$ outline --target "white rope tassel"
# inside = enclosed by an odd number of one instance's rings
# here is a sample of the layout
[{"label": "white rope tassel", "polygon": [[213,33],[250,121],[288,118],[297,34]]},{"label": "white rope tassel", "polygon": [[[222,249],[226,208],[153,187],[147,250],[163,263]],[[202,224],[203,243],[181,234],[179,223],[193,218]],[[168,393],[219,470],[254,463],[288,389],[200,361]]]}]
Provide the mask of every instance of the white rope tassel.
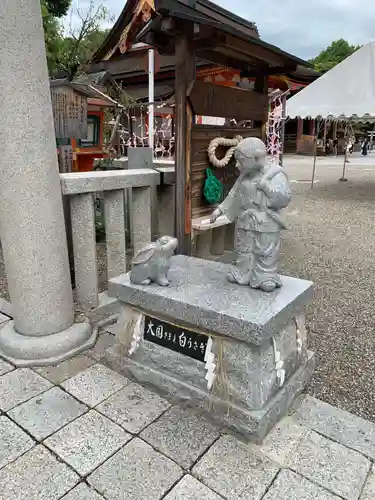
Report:
[{"label": "white rope tassel", "polygon": [[205,378],[207,381],[207,388],[209,391],[212,389],[213,383],[216,377],[216,373],[215,372],[216,368],[216,364],[214,363],[215,357],[214,353],[212,353],[212,339],[213,338],[209,337],[207,344],[204,360],[206,362],[205,367],[207,371]]},{"label": "white rope tassel", "polygon": [[284,385],[285,379],[284,361],[282,360],[281,359],[281,355],[280,351],[277,350],[276,342],[274,338],[273,337],[274,358],[275,362],[276,374],[279,381],[279,386],[280,388]]},{"label": "white rope tassel", "polygon": [[143,331],[141,327],[142,320],[142,316],[140,313],[139,316],[134,326],[133,334],[132,339],[128,353],[128,356],[130,356],[135,353],[135,352],[138,348],[141,341],[143,337]]},{"label": "white rope tassel", "polygon": [[297,346],[297,351],[299,355],[302,353],[302,347],[303,347],[301,334],[299,328],[297,324],[296,332],[297,342],[296,340]]},{"label": "white rope tassel", "polygon": [[304,316],[300,316],[295,318],[296,330],[296,335],[297,351],[299,355],[301,355],[303,350],[303,348],[306,344],[306,329]]},{"label": "white rope tassel", "polygon": [[[234,153],[236,146],[244,139],[238,135],[231,139],[222,137],[218,137],[212,140],[211,141],[208,147],[208,154],[209,160],[213,166],[218,168],[222,168],[228,165]],[[224,157],[219,160],[216,156],[216,147],[221,146],[229,147]]]}]

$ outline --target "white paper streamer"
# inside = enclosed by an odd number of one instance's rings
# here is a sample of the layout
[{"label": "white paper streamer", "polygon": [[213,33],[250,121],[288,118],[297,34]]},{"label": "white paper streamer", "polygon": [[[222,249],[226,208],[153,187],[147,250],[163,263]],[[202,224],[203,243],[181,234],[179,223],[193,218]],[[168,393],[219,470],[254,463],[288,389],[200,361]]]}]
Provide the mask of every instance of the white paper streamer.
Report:
[{"label": "white paper streamer", "polygon": [[216,377],[216,364],[214,363],[215,357],[214,353],[212,353],[212,339],[210,336],[208,339],[206,351],[204,359],[205,363],[205,368],[207,371],[205,378],[207,381],[207,388],[209,391],[212,389],[213,383]]},{"label": "white paper streamer", "polygon": [[275,362],[276,374],[279,381],[279,387],[281,387],[284,385],[285,379],[284,361],[281,358],[281,354],[279,350],[277,348],[275,339],[273,337],[274,358]]},{"label": "white paper streamer", "polygon": [[129,357],[130,356],[135,353],[138,348],[143,337],[142,320],[142,314],[139,314],[139,316],[134,326],[133,334],[128,353]]},{"label": "white paper streamer", "polygon": [[300,316],[295,318],[296,328],[296,337],[297,351],[299,355],[301,355],[303,350],[303,348],[306,343],[306,329],[304,316]]}]

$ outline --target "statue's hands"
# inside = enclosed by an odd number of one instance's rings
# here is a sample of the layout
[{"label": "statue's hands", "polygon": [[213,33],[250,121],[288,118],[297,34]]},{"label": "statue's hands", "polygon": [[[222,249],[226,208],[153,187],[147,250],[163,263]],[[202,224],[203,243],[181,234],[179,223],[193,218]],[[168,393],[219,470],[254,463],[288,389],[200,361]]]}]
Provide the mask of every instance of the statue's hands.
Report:
[{"label": "statue's hands", "polygon": [[221,208],[216,208],[212,213],[210,217],[210,223],[214,223],[217,219],[222,213],[220,209]]},{"label": "statue's hands", "polygon": [[271,186],[269,182],[266,180],[261,180],[257,183],[257,187],[258,189],[266,194],[271,190]]}]

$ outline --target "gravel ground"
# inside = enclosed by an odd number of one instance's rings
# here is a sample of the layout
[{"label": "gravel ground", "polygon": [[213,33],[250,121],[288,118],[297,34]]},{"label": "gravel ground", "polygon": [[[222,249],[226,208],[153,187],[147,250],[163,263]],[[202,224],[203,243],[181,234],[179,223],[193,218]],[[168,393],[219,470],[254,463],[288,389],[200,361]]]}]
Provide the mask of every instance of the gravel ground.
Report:
[{"label": "gravel ground", "polygon": [[[375,188],[375,159],[371,158],[366,165],[349,165],[348,182],[338,182],[341,172],[339,163],[330,165],[325,162],[318,162],[317,177],[319,181],[312,191],[307,183],[292,183],[294,194],[292,205],[286,210],[291,231],[284,233],[283,255],[281,263],[283,273],[312,280],[315,284],[314,299],[307,311],[307,321],[310,332],[310,348],[317,354],[317,368],[308,392],[319,398],[368,419],[375,420],[374,376],[375,370],[375,321],[374,306],[375,284],[375,223],[374,210]],[[287,160],[286,167],[291,179],[305,180],[311,176],[311,162],[301,162],[295,165]]]},{"label": "gravel ground", "polygon": [[[374,375],[375,371],[375,321],[374,306],[375,284],[375,217],[374,213],[375,185],[375,157],[362,160],[354,158],[349,167],[347,183],[339,182],[342,159],[317,159],[317,177],[318,182],[312,191],[307,181],[311,176],[311,159],[286,157],[285,165],[292,183],[294,194],[291,206],[286,210],[290,231],[284,233],[283,255],[281,261],[282,273],[311,280],[315,283],[314,298],[307,311],[307,322],[310,333],[310,348],[317,353],[317,368],[308,392],[319,398],[334,405],[375,421]],[[103,244],[98,245],[98,261],[101,289],[105,287],[105,248]],[[2,259],[0,257],[0,295],[7,298],[7,288]]]}]

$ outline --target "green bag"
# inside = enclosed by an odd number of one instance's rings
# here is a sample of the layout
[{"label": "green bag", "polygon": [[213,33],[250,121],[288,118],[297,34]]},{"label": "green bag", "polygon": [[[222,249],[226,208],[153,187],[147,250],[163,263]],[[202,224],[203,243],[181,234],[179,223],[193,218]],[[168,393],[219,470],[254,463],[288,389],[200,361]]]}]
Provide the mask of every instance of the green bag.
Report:
[{"label": "green bag", "polygon": [[220,202],[222,198],[223,192],[223,186],[221,182],[216,178],[213,172],[209,167],[206,170],[207,179],[206,177],[204,188],[204,196],[207,201],[211,204],[216,204]]}]

